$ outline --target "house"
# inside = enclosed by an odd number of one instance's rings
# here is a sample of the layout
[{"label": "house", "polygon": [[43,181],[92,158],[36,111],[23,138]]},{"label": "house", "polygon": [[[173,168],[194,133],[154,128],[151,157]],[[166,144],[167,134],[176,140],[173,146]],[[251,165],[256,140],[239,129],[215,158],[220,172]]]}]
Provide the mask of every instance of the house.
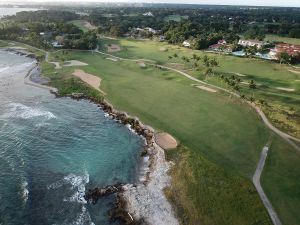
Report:
[{"label": "house", "polygon": [[158,31],[152,28],[148,27],[144,29],[150,33],[156,34]]},{"label": "house", "polygon": [[59,48],[63,47],[63,45],[58,43],[59,42],[55,41],[51,43],[54,48]]},{"label": "house", "polygon": [[181,44],[185,47],[191,47],[191,43],[187,40],[186,40]]},{"label": "house", "polygon": [[165,41],[166,37],[164,35],[160,35],[158,38],[159,41]]},{"label": "house", "polygon": [[41,32],[39,33],[41,37],[45,40],[49,40],[52,39],[52,32],[51,31],[47,31],[45,32]]},{"label": "house", "polygon": [[209,46],[209,49],[213,51],[217,51],[232,52],[232,48],[229,44],[228,46],[227,43],[225,40],[221,39],[222,40],[219,40],[217,44],[212,44],[214,45]]},{"label": "house", "polygon": [[218,44],[221,45],[226,45],[228,43],[223,39],[222,39],[218,41]]},{"label": "house", "polygon": [[274,48],[270,50],[270,55],[272,55],[276,57],[279,53],[283,53],[284,52],[288,54],[292,57],[298,57],[300,54],[300,45],[287,44],[283,43],[280,43],[275,45],[275,48]]},{"label": "house", "polygon": [[154,15],[153,16],[152,12],[145,12],[147,13],[143,13],[143,16],[153,17]]},{"label": "house", "polygon": [[262,48],[265,44],[266,46],[266,43],[262,41],[254,40],[246,40],[240,39],[238,43],[240,45],[244,47],[252,47],[256,46],[258,48]]},{"label": "house", "polygon": [[231,45],[221,44],[215,44],[210,46],[209,45],[209,50],[215,51],[226,52],[232,52],[233,49]]}]

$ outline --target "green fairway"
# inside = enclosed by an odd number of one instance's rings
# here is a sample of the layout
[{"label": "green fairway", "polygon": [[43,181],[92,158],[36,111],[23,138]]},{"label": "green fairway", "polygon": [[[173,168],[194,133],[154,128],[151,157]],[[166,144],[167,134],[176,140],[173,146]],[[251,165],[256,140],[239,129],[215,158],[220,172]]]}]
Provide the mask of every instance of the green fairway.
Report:
[{"label": "green fairway", "polygon": [[267,34],[265,40],[267,41],[274,42],[272,41],[279,42],[283,42],[287,43],[292,44],[300,45],[300,40],[299,38],[295,38],[283,37],[282,36]]},{"label": "green fairway", "polygon": [[170,16],[165,17],[164,20],[165,21],[167,22],[172,21],[179,22],[183,19],[188,19],[188,16],[173,15],[168,15]]},{"label": "green fairway", "polygon": [[[260,152],[269,139],[270,133],[253,110],[247,105],[234,98],[230,98],[227,94],[208,92],[192,87],[193,82],[173,72],[149,66],[142,68],[136,62],[124,61],[114,62],[101,55],[95,53],[71,51],[67,54],[60,51],[50,57],[52,59],[79,60],[89,64],[89,66],[79,68],[89,73],[102,77],[101,89],[108,94],[106,98],[120,110],[125,111],[132,115],[137,116],[144,122],[154,127],[158,130],[167,131],[179,140],[182,145],[188,147],[175,152],[175,156],[170,156],[178,165],[173,168],[172,175],[176,181],[167,192],[168,197],[174,202],[178,214],[183,221],[189,215],[196,213],[197,217],[191,218],[190,222],[202,219],[204,224],[270,224],[267,214],[249,180],[252,176],[259,158]],[[61,83],[61,78],[66,79],[74,68],[66,68],[54,71],[53,66],[48,67],[44,65],[46,74],[56,81],[57,86]],[[281,151],[279,147],[288,148],[286,143],[279,140],[280,146],[274,145],[274,151]],[[278,165],[267,169],[270,176],[275,176]],[[279,196],[286,202],[288,197],[275,191],[274,196]],[[282,185],[292,182],[292,177],[286,176]],[[291,204],[295,207],[299,205],[300,199],[296,198]],[[276,183],[272,180],[264,186],[270,187]],[[281,205],[276,205],[279,212],[284,213]],[[283,163],[288,163],[288,159],[283,157]],[[62,83],[69,87],[67,80]],[[196,178],[186,180],[188,176]],[[300,174],[297,169],[294,174]],[[283,221],[290,221],[283,217]],[[195,199],[190,202],[186,199]],[[205,197],[200,194],[205,192]],[[290,193],[295,191],[291,188]],[[214,212],[209,210],[215,208]],[[269,189],[270,194],[273,189]],[[176,198],[179,194],[181,198]]]},{"label": "green fairway", "polygon": [[[286,65],[259,59],[251,58],[243,58],[232,56],[208,53],[201,51],[189,49],[154,41],[144,41],[129,39],[112,40],[104,39],[100,41],[102,47],[101,50],[105,51],[104,44],[112,43],[120,46],[122,50],[113,54],[120,57],[135,59],[144,58],[154,60],[160,64],[165,64],[171,67],[179,68],[188,73],[201,80],[206,79],[203,75],[203,71],[195,71],[190,69],[192,65],[187,65],[180,57],[185,56],[191,58],[194,53],[202,57],[205,54],[212,57],[216,57],[220,66],[214,70],[218,75],[222,74],[229,77],[233,75],[240,78],[245,84],[240,83],[241,93],[251,96],[253,91],[249,90],[247,83],[253,80],[260,86],[255,91],[255,98],[264,100],[268,102],[272,102],[286,107],[291,107],[295,109],[295,116],[290,117],[295,127],[292,129],[285,129],[290,126],[287,124],[285,119],[281,119],[289,112],[282,112],[281,115],[277,114],[272,115],[273,121],[279,121],[279,123],[274,123],[277,127],[286,131],[290,134],[300,137],[300,97],[298,93],[300,92],[300,70]],[[225,85],[218,79],[213,78],[206,81],[220,86]],[[167,56],[174,56],[175,52],[178,56],[169,60]],[[264,111],[271,116],[270,112]],[[286,91],[282,89],[291,90],[293,91]]]}]

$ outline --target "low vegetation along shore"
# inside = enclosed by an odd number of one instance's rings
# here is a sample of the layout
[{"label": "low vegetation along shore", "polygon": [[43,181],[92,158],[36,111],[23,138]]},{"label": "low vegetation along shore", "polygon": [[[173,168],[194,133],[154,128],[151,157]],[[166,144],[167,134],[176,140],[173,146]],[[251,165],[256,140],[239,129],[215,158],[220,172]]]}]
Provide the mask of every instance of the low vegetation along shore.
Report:
[{"label": "low vegetation along shore", "polygon": [[[175,150],[166,151],[166,157],[174,163],[169,172],[172,178],[169,186],[163,190],[173,206],[180,223],[185,224],[216,224],[271,224],[269,217],[251,181],[262,147],[271,140],[270,156],[267,160],[262,179],[263,187],[284,224],[298,225],[299,217],[297,210],[300,205],[300,200],[297,191],[300,187],[296,180],[300,170],[297,166],[300,158],[293,148],[268,130],[259,119],[257,115],[248,105],[237,99],[221,92],[212,92],[193,87],[194,83],[174,72],[148,65],[142,67],[139,63],[129,61],[109,60],[107,56],[91,52],[68,51],[51,53],[50,60],[56,60],[63,56],[65,60],[77,60],[88,64],[84,66],[63,67],[56,70],[54,65],[43,60],[44,53],[36,49],[28,49],[40,56],[42,74],[50,79],[50,85],[55,86],[61,95],[68,95],[74,93],[80,93],[101,102],[104,97],[99,91],[90,87],[72,74],[78,69],[101,78],[101,90],[105,93],[105,98],[115,106],[117,110],[126,111],[131,115],[138,116],[143,122],[152,126],[158,131],[166,131],[180,141],[180,146]],[[149,53],[135,57],[151,59]]]}]

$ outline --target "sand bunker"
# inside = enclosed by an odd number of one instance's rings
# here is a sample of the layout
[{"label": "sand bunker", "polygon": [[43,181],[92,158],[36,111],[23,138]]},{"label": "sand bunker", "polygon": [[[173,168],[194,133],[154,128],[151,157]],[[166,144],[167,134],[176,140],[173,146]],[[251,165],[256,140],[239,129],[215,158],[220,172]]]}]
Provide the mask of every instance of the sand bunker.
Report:
[{"label": "sand bunker", "polygon": [[116,58],[107,58],[105,59],[110,60],[116,62],[119,60]]},{"label": "sand bunker", "polygon": [[111,45],[105,45],[105,46],[107,49],[108,53],[112,53],[121,51],[121,50],[120,46],[113,44],[109,44]]},{"label": "sand bunker", "polygon": [[177,147],[177,143],[176,139],[169,134],[167,133],[156,133],[155,136],[155,140],[158,145],[162,148],[166,150],[171,149],[175,149]]},{"label": "sand bunker", "polygon": [[64,65],[64,67],[79,66],[85,66],[89,65],[85,63],[80,61],[74,60],[69,60],[71,61],[66,61]]},{"label": "sand bunker", "polygon": [[103,92],[100,89],[101,79],[97,76],[87,73],[82,70],[78,69],[76,69],[73,73],[73,75],[79,78],[83,81],[91,86],[97,90],[101,92]]},{"label": "sand bunker", "polygon": [[146,66],[146,64],[142,61],[137,61],[137,63],[140,67],[145,68]]},{"label": "sand bunker", "polygon": [[285,91],[289,92],[293,92],[296,90],[294,89],[289,88],[277,87],[276,89]]},{"label": "sand bunker", "polygon": [[245,77],[246,75],[240,73],[236,73],[234,74],[241,77]]},{"label": "sand bunker", "polygon": [[196,87],[202,90],[203,90],[214,93],[218,91],[217,90],[207,87],[199,85],[196,85],[198,86],[194,86]]}]

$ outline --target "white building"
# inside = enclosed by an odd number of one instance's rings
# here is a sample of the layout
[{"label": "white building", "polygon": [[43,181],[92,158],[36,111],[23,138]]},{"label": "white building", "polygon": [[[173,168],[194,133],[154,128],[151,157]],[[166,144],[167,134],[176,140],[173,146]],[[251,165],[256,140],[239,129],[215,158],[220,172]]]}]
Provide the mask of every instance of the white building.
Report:
[{"label": "white building", "polygon": [[191,43],[187,40],[186,40],[181,44],[185,47],[191,47]]},{"label": "white building", "polygon": [[156,34],[157,32],[155,29],[148,27],[144,29],[151,33]]},{"label": "white building", "polygon": [[238,44],[243,46],[246,47],[252,47],[257,46],[255,47],[260,48],[264,46],[265,44],[266,46],[266,43],[262,41],[252,40],[246,40],[240,39],[238,43]]},{"label": "white building", "polygon": [[143,16],[147,16],[151,17],[155,16],[151,13],[153,12],[147,12],[143,14]]}]

